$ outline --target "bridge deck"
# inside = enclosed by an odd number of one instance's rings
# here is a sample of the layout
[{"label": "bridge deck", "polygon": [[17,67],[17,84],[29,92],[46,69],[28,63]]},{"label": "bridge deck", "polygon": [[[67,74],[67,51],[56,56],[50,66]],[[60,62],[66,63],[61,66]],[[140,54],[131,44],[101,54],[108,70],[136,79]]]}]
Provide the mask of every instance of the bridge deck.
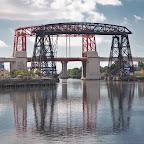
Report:
[{"label": "bridge deck", "polygon": [[[55,58],[55,61],[87,61],[87,58],[82,58],[84,57],[80,58],[66,58],[62,57],[60,58]],[[31,58],[28,58],[28,62],[31,62]],[[46,60],[50,61],[52,59],[49,58]]]},{"label": "bridge deck", "polygon": [[[80,58],[76,58],[72,57],[74,58],[70,57],[72,58],[55,58],[55,61],[87,61],[87,58],[82,57]],[[16,61],[16,58],[6,58],[2,57],[1,59],[0,57],[0,62],[12,62]],[[133,61],[143,61],[144,63],[144,57],[133,57]],[[99,57],[100,61],[109,61],[109,57]],[[28,62],[31,62],[31,58],[29,56],[27,59]],[[50,60],[50,59],[51,58],[47,59]]]},{"label": "bridge deck", "polygon": [[0,62],[13,62],[17,59],[15,58],[7,58],[1,57],[0,60]]}]

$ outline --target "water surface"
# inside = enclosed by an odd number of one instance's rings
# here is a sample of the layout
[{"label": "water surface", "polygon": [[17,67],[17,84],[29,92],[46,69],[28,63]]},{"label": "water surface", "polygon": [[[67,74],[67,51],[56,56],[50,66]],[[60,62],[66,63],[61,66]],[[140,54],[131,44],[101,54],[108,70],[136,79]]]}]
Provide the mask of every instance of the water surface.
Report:
[{"label": "water surface", "polygon": [[138,82],[116,82],[94,81],[88,81],[74,80],[70,79],[68,80],[60,81],[56,86],[48,88],[40,88],[9,90],[5,90],[0,92],[0,143],[13,144],[17,143],[26,144],[24,143],[31,144],[62,143],[106,143],[111,144],[144,143],[144,83]]}]

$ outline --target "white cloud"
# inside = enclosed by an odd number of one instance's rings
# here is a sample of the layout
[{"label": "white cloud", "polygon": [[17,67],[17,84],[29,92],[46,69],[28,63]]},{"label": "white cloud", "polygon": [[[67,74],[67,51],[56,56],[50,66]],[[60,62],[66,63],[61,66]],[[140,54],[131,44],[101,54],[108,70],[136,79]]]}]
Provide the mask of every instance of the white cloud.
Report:
[{"label": "white cloud", "polygon": [[106,17],[102,14],[97,12],[91,11],[88,12],[89,16],[86,20],[87,21],[94,22],[98,22],[96,21],[102,22],[106,20]]},{"label": "white cloud", "polygon": [[95,36],[96,40],[96,44],[98,45],[106,43],[111,43],[111,40],[107,39],[103,38],[105,37],[99,36]]},{"label": "white cloud", "polygon": [[128,20],[125,16],[125,18],[123,18],[123,22],[120,24],[124,26],[128,24],[129,24]]},{"label": "white cloud", "polygon": [[24,3],[30,5],[34,7],[41,8],[46,8],[47,5],[48,7],[48,3],[49,4],[47,0],[24,0]]},{"label": "white cloud", "polygon": [[0,40],[0,48],[3,47],[8,47],[4,41]]},{"label": "white cloud", "polygon": [[35,37],[28,37],[28,40],[34,44],[35,40]]},{"label": "white cloud", "polygon": [[[76,46],[77,46],[81,47],[82,45],[82,38],[80,37],[70,37],[70,46],[73,46],[71,47]],[[97,45],[104,43],[110,43],[112,42],[108,39],[103,38],[105,37],[99,36],[95,36],[96,40],[96,44],[99,44]],[[66,47],[66,38],[65,37],[61,37],[59,38],[58,39],[58,46],[62,46]],[[67,48],[69,45],[69,36],[67,39]]]},{"label": "white cloud", "polygon": [[144,20],[142,19],[144,18],[139,17],[141,16],[133,15],[136,21]]},{"label": "white cloud", "polygon": [[[70,46],[81,46],[82,44],[82,38],[80,37],[70,37]],[[59,37],[58,40],[58,46],[62,46],[66,47],[66,38],[64,37]],[[69,37],[67,37],[67,46],[69,46]]]},{"label": "white cloud", "polygon": [[104,5],[112,5],[117,6],[122,5],[121,1],[119,0],[96,0],[97,3]]},{"label": "white cloud", "polygon": [[60,20],[79,21],[90,21],[101,22],[107,19],[106,18],[103,13],[101,13],[97,10],[96,5],[98,3],[103,5],[107,5],[118,6],[122,4],[120,0],[48,0],[17,0],[13,1],[9,0],[1,0],[0,11],[0,18],[4,19],[19,20],[40,20],[44,19],[55,20]]}]

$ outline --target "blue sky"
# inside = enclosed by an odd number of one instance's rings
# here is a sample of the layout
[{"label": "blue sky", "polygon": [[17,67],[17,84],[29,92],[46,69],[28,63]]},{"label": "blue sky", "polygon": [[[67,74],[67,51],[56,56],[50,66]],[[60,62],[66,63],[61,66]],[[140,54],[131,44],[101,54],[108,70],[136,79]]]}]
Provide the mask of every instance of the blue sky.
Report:
[{"label": "blue sky", "polygon": [[[144,35],[143,37],[144,29],[144,0],[0,0],[0,57],[8,57],[12,56],[13,45],[14,39],[14,31],[16,28],[37,25],[53,23],[62,22],[88,22],[103,23],[107,23],[121,25],[125,26],[134,33],[129,37],[131,46],[132,56],[143,56],[144,52]],[[96,36],[97,49],[99,56],[109,56],[111,44],[112,36]],[[76,57],[81,56],[81,39],[77,38],[73,38],[75,39],[71,39],[71,56]],[[65,39],[59,39],[58,52],[58,56],[65,56]],[[27,40],[27,50],[28,56],[32,56],[34,38],[30,37]]]}]

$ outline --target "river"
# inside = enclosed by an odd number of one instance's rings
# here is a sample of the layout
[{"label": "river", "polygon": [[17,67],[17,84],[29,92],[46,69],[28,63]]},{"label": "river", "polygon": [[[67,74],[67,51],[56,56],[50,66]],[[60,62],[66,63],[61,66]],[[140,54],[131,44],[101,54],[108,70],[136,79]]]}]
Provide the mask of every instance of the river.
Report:
[{"label": "river", "polygon": [[144,83],[140,82],[122,82],[90,81],[85,81],[70,79],[66,80],[61,80],[56,86],[48,88],[40,88],[9,90],[5,90],[0,92],[0,144],[41,144],[54,143],[59,144],[68,143],[75,144],[73,143],[93,144],[97,143],[116,144],[133,144],[144,143]]}]

